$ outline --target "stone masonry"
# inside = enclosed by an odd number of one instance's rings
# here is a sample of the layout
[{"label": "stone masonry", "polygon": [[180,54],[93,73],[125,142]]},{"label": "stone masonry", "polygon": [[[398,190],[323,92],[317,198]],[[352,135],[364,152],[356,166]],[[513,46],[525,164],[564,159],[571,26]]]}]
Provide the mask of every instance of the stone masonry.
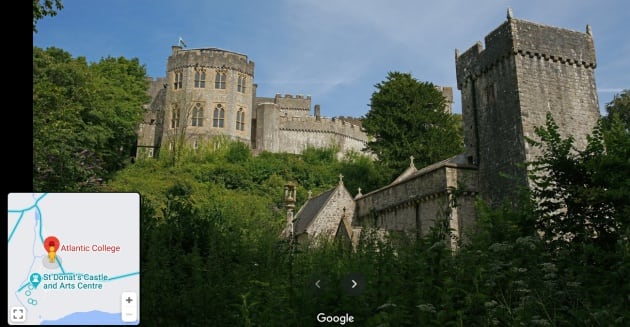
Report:
[{"label": "stone masonry", "polygon": [[[535,138],[534,128],[545,125],[547,113],[551,113],[563,137],[572,136],[578,149],[586,147],[586,140],[599,118],[594,72],[596,65],[594,45],[590,26],[584,33],[539,24],[513,18],[509,10],[507,20],[485,37],[485,50],[480,41],[461,55],[457,49],[455,55],[458,88],[462,95],[465,149],[464,153],[417,170],[411,157],[410,167],[390,184],[366,194],[358,193],[354,199],[356,205],[352,223],[353,235],[340,237],[344,241],[350,238],[356,243],[356,233],[367,226],[376,227],[379,235],[398,233],[425,235],[438,218],[446,218],[453,233],[452,246],[459,240],[465,240],[466,229],[472,225],[476,216],[475,201],[478,196],[495,207],[505,201],[514,203],[519,189],[528,188],[526,161],[530,161],[540,154],[527,144],[526,138]],[[338,214],[337,221],[341,231],[346,229],[338,223],[343,220]]]},{"label": "stone masonry", "polygon": [[[360,152],[366,147],[369,138],[356,118],[348,117],[331,118],[322,116],[320,106],[316,104],[311,114],[311,96],[278,94],[273,97],[257,97],[257,86],[254,82],[254,63],[246,55],[215,48],[184,49],[180,46],[174,46],[167,62],[166,77],[150,81],[150,94],[153,100],[145,109],[145,118],[139,129],[137,157],[158,157],[160,150],[172,150],[176,142],[183,139],[190,146],[196,146],[214,136],[222,135],[248,144],[255,154],[263,151],[292,153],[299,154],[308,147],[334,147],[338,149],[338,157],[350,150]],[[437,87],[445,96],[449,113],[452,105],[452,87]]]},{"label": "stone masonry", "polygon": [[465,154],[469,162],[479,166],[479,191],[484,199],[496,205],[506,200],[511,201],[520,188],[527,187],[527,171],[521,163],[532,160],[539,154],[527,144],[526,138],[535,138],[534,130],[535,126],[544,126],[547,112],[551,113],[564,137],[571,135],[575,138],[577,148],[584,148],[586,144],[586,135],[590,134],[599,117],[598,103],[594,75],[596,64],[593,39],[588,25],[585,33],[543,25],[513,18],[510,11],[507,20],[485,37],[485,50],[480,41],[461,55],[456,52],[457,87],[461,90],[464,122]]}]

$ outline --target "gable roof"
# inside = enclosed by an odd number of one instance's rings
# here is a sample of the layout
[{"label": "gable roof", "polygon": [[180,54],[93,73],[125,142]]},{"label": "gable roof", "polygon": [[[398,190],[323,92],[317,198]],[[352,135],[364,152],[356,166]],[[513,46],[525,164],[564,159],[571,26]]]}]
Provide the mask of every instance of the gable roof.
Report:
[{"label": "gable roof", "polygon": [[477,166],[472,164],[468,163],[466,158],[463,153],[429,165],[423,168],[419,169],[413,170],[409,168],[404,171],[395,181],[378,189],[372,191],[361,196],[362,198],[368,196],[375,194],[382,191],[393,187],[397,184],[410,180],[428,173],[435,170],[445,167],[461,168],[466,169],[477,169]]},{"label": "gable roof", "polygon": [[304,205],[298,212],[294,221],[294,230],[295,236],[305,232],[308,227],[317,215],[324,205],[333,194],[337,187],[335,187],[319,195],[308,200]]},{"label": "gable roof", "polygon": [[414,158],[413,156],[410,156],[410,164],[408,168],[391,183],[390,184],[390,185],[395,184],[406,179],[410,176],[414,174],[417,170],[413,162]]},{"label": "gable roof", "polygon": [[394,184],[406,179],[410,176],[414,174],[417,170],[413,164],[409,167],[390,184]]}]

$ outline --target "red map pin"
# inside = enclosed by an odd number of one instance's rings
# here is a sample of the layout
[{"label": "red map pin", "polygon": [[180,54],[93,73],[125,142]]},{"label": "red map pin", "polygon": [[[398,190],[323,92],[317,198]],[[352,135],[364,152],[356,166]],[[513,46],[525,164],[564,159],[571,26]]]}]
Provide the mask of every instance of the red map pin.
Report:
[{"label": "red map pin", "polygon": [[54,251],[56,252],[59,248],[60,244],[59,240],[54,236],[49,236],[44,240],[44,244],[43,244],[46,251],[47,252],[49,252],[51,246],[54,247]]}]

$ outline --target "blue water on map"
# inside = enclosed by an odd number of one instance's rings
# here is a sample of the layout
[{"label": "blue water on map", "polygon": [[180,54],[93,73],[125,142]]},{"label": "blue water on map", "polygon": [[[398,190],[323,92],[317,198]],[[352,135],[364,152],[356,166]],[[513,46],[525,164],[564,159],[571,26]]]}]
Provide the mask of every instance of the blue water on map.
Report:
[{"label": "blue water on map", "polygon": [[41,322],[41,325],[138,325],[140,321],[125,323],[123,323],[121,319],[121,313],[109,313],[98,311],[91,311],[89,312],[81,312],[73,313],[57,320],[45,320]]}]

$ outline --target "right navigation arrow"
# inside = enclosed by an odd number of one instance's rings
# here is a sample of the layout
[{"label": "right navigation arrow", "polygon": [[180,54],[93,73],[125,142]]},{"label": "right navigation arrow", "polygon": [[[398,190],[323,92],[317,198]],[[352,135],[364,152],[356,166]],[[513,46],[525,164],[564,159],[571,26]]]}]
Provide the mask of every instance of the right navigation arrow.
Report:
[{"label": "right navigation arrow", "polygon": [[351,280],[353,284],[351,288],[353,289],[358,285],[356,281],[355,280]]}]

